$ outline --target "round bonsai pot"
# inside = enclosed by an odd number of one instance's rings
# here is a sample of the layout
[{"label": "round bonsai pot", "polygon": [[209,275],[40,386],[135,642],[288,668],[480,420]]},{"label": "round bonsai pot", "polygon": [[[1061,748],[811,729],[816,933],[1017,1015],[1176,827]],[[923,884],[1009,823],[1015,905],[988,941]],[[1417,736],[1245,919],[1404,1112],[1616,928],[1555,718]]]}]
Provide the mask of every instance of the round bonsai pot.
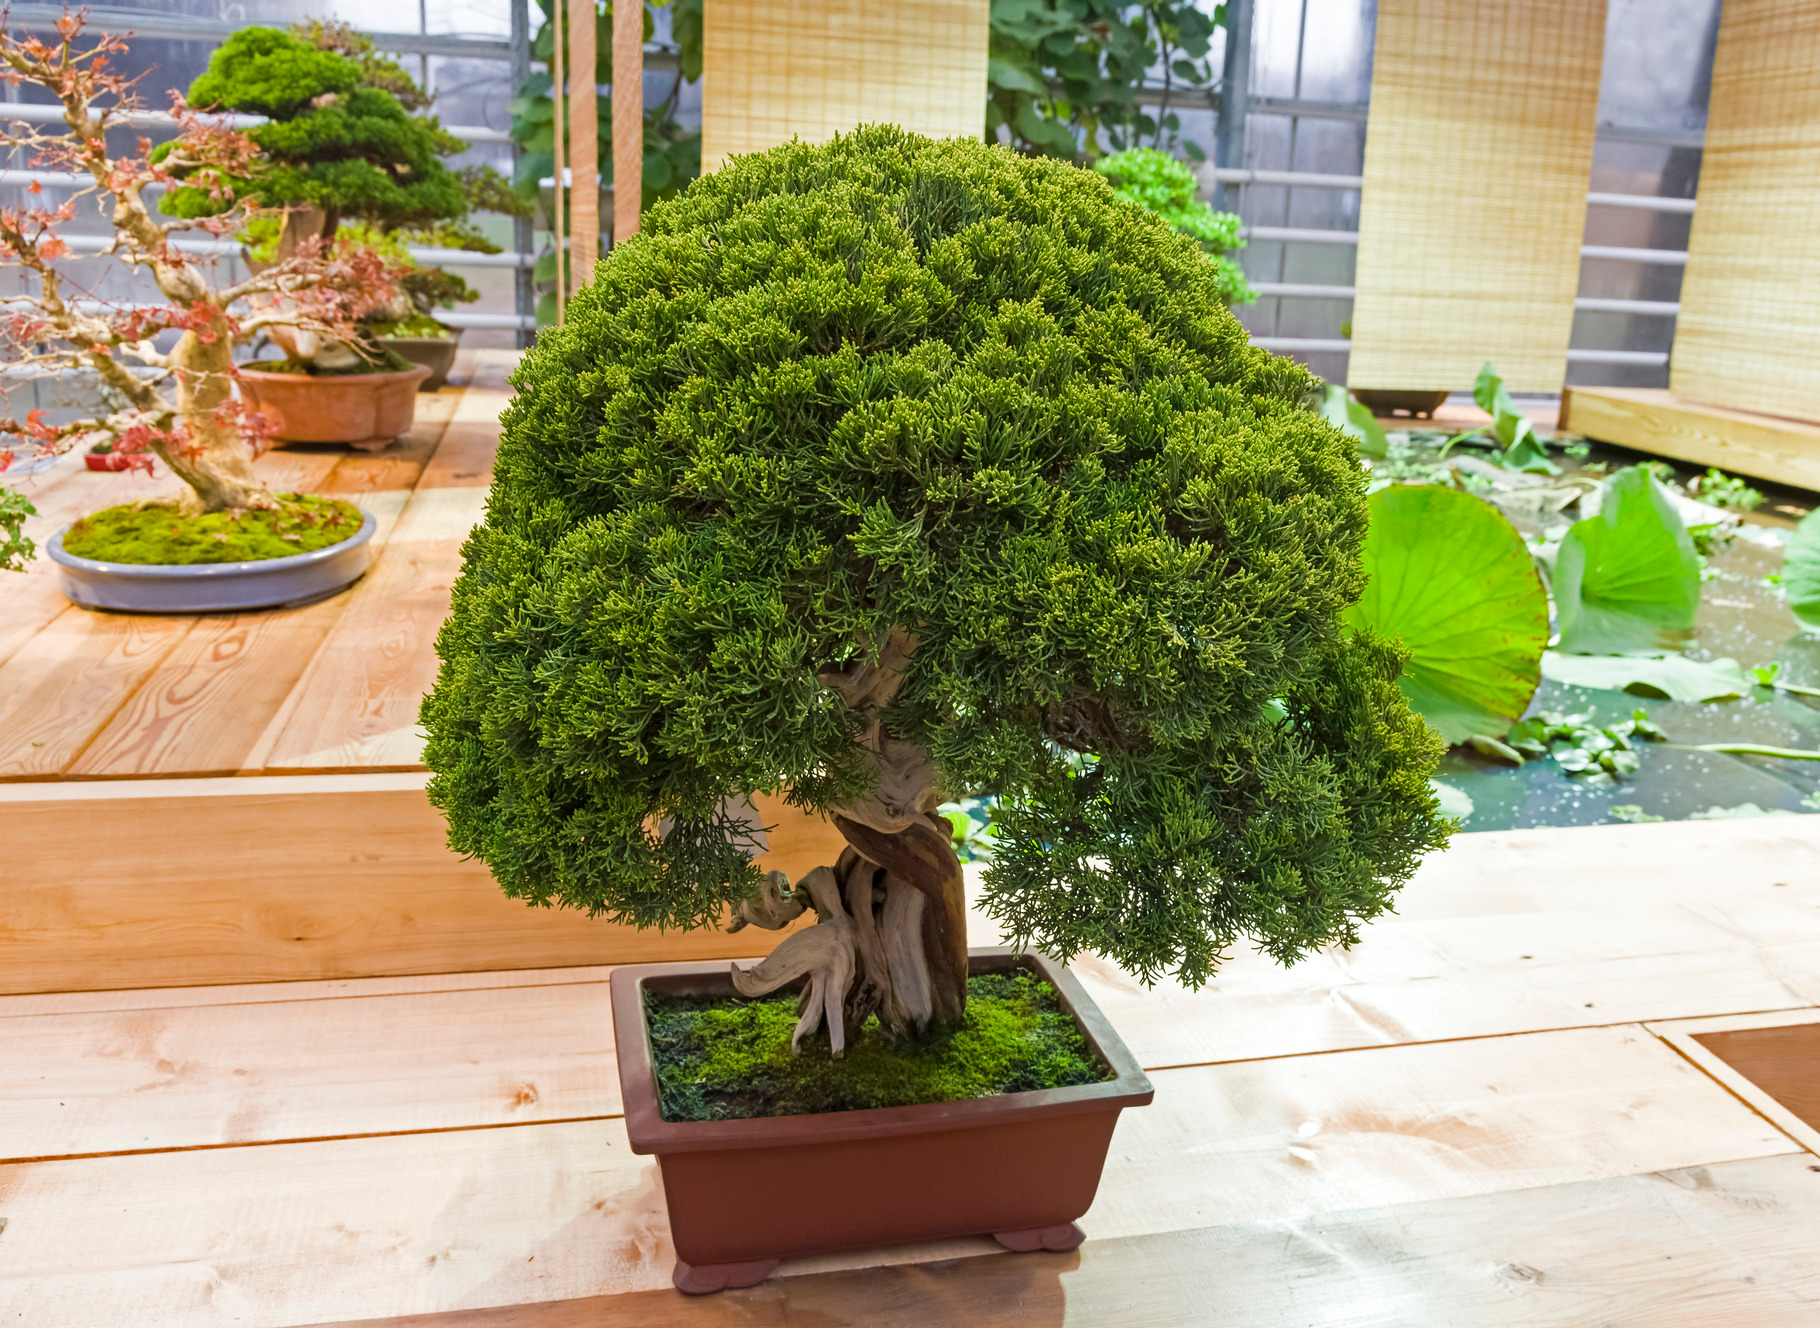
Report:
[{"label": "round bonsai pot", "polygon": [[1448,390],[1414,391],[1367,389],[1352,389],[1352,395],[1375,414],[1390,415],[1402,410],[1414,417],[1428,417],[1446,401],[1449,395]]},{"label": "round bonsai pot", "polygon": [[420,392],[433,392],[444,386],[453,363],[460,337],[460,329],[451,329],[447,337],[414,337],[388,336],[379,338],[380,342],[411,362],[427,367],[430,371],[429,376],[416,389]]},{"label": "round bonsai pot", "polygon": [[183,565],[135,564],[100,561],[71,554],[62,547],[67,526],[48,541],[45,551],[60,568],[61,588],[68,598],[85,607],[143,613],[202,613],[274,607],[327,596],[351,584],[366,571],[373,557],[370,541],[376,529],[376,517],[363,511],[363,524],[354,535],[334,545],[288,557],[230,563]]},{"label": "round bonsai pot", "polygon": [[414,399],[418,386],[432,370],[420,364],[404,371],[334,375],[279,374],[244,366],[237,371],[242,393],[247,403],[280,419],[275,435],[281,442],[342,443],[365,450],[380,450],[411,426],[414,418]]},{"label": "round bonsai pot", "polygon": [[127,454],[115,453],[97,453],[89,452],[83,454],[86,468],[91,471],[106,472],[122,471],[131,468]]},{"label": "round bonsai pot", "polygon": [[1074,1223],[1092,1204],[1119,1112],[1153,1100],[1148,1077],[1071,974],[1043,955],[999,949],[970,950],[971,974],[1028,966],[1049,982],[1093,1050],[1115,1077],[1101,1083],[902,1107],[736,1120],[671,1122],[660,1114],[643,993],[735,996],[725,961],[634,965],[614,969],[611,981],[615,1041],[630,1149],[658,1158],[677,1260],[672,1280],[680,1291],[697,1294],[761,1282],[781,1259],[846,1249],[985,1234],[1016,1251],[1073,1249],[1084,1237]]}]

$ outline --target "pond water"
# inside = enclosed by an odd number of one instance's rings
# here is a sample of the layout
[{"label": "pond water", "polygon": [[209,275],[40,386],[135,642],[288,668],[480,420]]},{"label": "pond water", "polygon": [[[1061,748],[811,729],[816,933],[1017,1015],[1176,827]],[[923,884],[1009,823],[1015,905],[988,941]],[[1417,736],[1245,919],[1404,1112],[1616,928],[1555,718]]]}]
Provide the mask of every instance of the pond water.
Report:
[{"label": "pond water", "polygon": [[[1652,700],[1613,691],[1570,686],[1545,679],[1527,712],[1589,715],[1595,727],[1615,723],[1642,709],[1667,735],[1667,743],[1635,743],[1640,768],[1627,777],[1570,777],[1547,757],[1513,769],[1459,748],[1444,757],[1436,778],[1468,795],[1474,808],[1461,827],[1471,831],[1610,823],[1616,820],[1687,819],[1725,815],[1805,814],[1820,810],[1820,762],[1686,750],[1699,744],[1744,742],[1810,750],[1820,748],[1820,698],[1808,699],[1760,687],[1741,700],[1699,703]],[[1709,556],[1691,659],[1733,658],[1745,670],[1779,661],[1779,681],[1820,688],[1820,639],[1801,632],[1775,584],[1765,579],[1781,571],[1785,535],[1813,505],[1813,496],[1752,481],[1765,497],[1757,510],[1740,514],[1739,534]],[[1577,513],[1571,508],[1561,515],[1509,493],[1482,493],[1497,500],[1525,536],[1536,537],[1566,525]],[[1565,480],[1580,474],[1590,480],[1650,457],[1595,444],[1584,458],[1562,460]],[[1400,460],[1417,467],[1433,457],[1421,436],[1403,435]],[[1700,467],[1673,466],[1678,486],[1702,473]]]}]

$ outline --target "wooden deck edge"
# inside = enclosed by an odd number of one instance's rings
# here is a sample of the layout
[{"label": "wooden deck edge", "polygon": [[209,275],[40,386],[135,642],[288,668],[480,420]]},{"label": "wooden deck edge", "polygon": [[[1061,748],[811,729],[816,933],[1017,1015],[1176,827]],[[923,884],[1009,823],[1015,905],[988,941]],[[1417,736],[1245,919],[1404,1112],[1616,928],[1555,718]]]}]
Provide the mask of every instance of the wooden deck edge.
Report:
[{"label": "wooden deck edge", "polygon": [[1601,441],[1803,489],[1820,490],[1820,425],[1676,398],[1667,390],[1570,387],[1563,389],[1559,428]]},{"label": "wooden deck edge", "polygon": [[[537,908],[506,898],[484,864],[459,858],[446,845],[446,824],[424,794],[425,773],[31,783],[0,787],[0,842],[7,844],[7,888],[0,892],[0,995],[410,975],[744,956],[767,951],[784,933],[643,932],[566,910]],[[774,830],[762,864],[796,876],[837,856],[843,842],[831,827],[777,801],[761,800],[761,812]]]}]

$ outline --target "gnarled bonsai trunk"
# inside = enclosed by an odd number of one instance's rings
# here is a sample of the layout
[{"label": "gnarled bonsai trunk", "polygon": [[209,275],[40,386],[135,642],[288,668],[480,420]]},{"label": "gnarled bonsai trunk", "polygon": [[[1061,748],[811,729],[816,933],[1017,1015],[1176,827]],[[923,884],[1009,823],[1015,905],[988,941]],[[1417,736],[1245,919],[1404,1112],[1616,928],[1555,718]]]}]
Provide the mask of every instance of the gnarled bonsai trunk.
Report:
[{"label": "gnarled bonsai trunk", "polygon": [[231,339],[222,334],[207,342],[187,330],[170,353],[170,363],[175,367],[177,416],[184,426],[174,442],[156,444],[156,450],[173,472],[188,485],[194,496],[185,495],[184,507],[194,512],[273,506],[273,499],[253,470],[251,452],[234,418],[222,409],[230,403],[233,367]]},{"label": "gnarled bonsai trunk", "polygon": [[866,719],[864,739],[875,766],[876,784],[871,797],[835,808],[831,819],[850,846],[832,867],[816,867],[791,892],[782,873],[771,873],[760,896],[742,905],[733,926],[785,927],[812,904],[819,922],[785,940],[764,960],[748,969],[733,968],[734,985],[745,995],[756,997],[805,977],[793,1047],[826,1020],[836,1056],[867,1018],[875,1013],[889,1036],[956,1024],[964,1013],[968,965],[963,877],[947,823],[938,813],[933,767],[923,749],[897,739],[884,729],[877,712],[895,695],[915,643],[907,632],[896,630],[876,663],[820,676]]}]

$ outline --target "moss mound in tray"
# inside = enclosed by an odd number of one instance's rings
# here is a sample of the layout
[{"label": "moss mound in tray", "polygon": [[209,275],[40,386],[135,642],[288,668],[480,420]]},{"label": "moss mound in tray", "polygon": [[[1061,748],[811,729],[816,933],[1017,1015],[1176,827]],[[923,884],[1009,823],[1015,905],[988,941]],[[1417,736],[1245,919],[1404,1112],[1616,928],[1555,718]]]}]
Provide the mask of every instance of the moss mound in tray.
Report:
[{"label": "moss mound in tray", "polygon": [[350,503],[332,498],[289,493],[274,495],[280,504],[274,509],[239,509],[185,517],[174,504],[151,502],[111,507],[79,519],[64,536],[63,548],[72,555],[101,561],[142,565],[188,565],[267,560],[297,555],[339,543],[357,534],[364,521],[362,513]]},{"label": "moss mound in tray", "polygon": [[1101,1082],[1112,1078],[1060,1004],[1055,989],[1034,972],[1014,971],[971,976],[962,1027],[918,1041],[888,1042],[870,1018],[840,1060],[832,1058],[825,1032],[804,1040],[800,1054],[792,1056],[789,1042],[798,1018],[793,991],[758,999],[647,994],[646,1009],[663,1118],[672,1121],[740,1119],[910,1105]]}]

